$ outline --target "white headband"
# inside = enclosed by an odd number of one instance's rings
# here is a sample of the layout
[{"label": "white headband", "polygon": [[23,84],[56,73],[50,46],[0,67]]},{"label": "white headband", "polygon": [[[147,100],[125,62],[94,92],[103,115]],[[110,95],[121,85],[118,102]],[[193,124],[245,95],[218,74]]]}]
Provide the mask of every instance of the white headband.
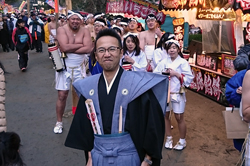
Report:
[{"label": "white headband", "polygon": [[134,21],[137,22],[137,20],[135,18],[131,18],[130,22]]},{"label": "white headband", "polygon": [[67,16],[68,19],[74,15],[78,16],[82,21],[83,17],[78,13],[73,12]]},{"label": "white headband", "polygon": [[93,14],[88,14],[87,17],[88,20],[90,17],[93,17]]},{"label": "white headband", "polygon": [[174,34],[170,34],[168,37],[168,39],[170,39],[176,36]]},{"label": "white headband", "polygon": [[168,45],[169,43],[173,43],[177,45],[179,48],[180,46],[180,45],[178,41],[173,39],[167,41],[164,43]]},{"label": "white headband", "polygon": [[156,21],[156,18],[154,17],[147,16],[146,21],[150,19],[155,19]]},{"label": "white headband", "polygon": [[129,32],[127,34],[123,36],[124,38],[124,39],[128,37],[129,35],[136,36],[137,38],[138,34],[137,33],[133,33]]},{"label": "white headband", "polygon": [[126,25],[127,27],[128,23],[124,22],[120,22],[120,25]]},{"label": "white headband", "polygon": [[95,21],[95,25],[96,23],[101,25],[104,26],[106,25],[102,22],[100,21]]},{"label": "white headband", "polygon": [[99,15],[94,16],[95,19],[102,16],[102,14],[97,14]]}]

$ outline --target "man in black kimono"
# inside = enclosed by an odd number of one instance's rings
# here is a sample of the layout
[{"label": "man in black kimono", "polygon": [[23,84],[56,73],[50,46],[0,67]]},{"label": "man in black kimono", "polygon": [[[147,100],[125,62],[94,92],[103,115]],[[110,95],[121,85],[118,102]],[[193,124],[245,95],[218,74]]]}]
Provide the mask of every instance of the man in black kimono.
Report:
[{"label": "man in black kimono", "polygon": [[[119,66],[119,62],[123,54],[121,40],[118,34],[112,29],[106,29],[101,31],[97,36],[93,53],[94,53],[97,60],[103,69],[103,73],[75,82],[74,86],[80,98],[75,115],[66,140],[65,146],[82,150],[88,152],[86,158],[89,161],[87,165],[91,164],[95,166],[104,165],[134,166],[147,165],[160,165],[161,155],[164,137],[164,114],[166,107],[168,79],[162,75],[157,75],[152,73],[125,71]],[[88,112],[84,102],[88,99],[92,99],[98,121],[100,126],[101,134],[94,134],[93,127],[91,124],[91,117]],[[122,106],[122,133],[119,132],[119,111]]]}]

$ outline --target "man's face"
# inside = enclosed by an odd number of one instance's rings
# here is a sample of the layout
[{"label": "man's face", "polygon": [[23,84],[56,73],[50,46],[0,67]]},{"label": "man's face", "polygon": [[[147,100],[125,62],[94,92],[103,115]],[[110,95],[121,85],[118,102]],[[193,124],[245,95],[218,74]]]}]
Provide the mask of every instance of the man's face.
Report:
[{"label": "man's face", "polygon": [[[104,71],[108,72],[117,70],[119,66],[120,59],[121,59],[123,55],[123,51],[120,49],[115,49],[115,51],[112,51],[108,52],[107,49],[112,47],[115,48],[119,47],[119,43],[117,39],[114,37],[108,36],[104,36],[100,38],[99,38],[96,43],[96,50],[95,57],[99,64],[100,64]],[[107,50],[103,53],[98,53],[98,49],[99,51],[101,49],[105,49]]]},{"label": "man's face", "polygon": [[123,29],[125,33],[129,31],[128,25],[121,25],[121,26]]},{"label": "man's face", "polygon": [[147,25],[149,29],[154,29],[156,26],[156,19],[149,19],[145,22],[147,22]]},{"label": "man's face", "polygon": [[129,28],[129,30],[136,30],[138,26],[136,21],[133,21],[129,22],[128,26]]},{"label": "man's face", "polygon": [[76,15],[72,15],[74,16],[71,16],[68,20],[69,25],[71,29],[76,30],[78,30],[79,29],[81,24],[81,19]]},{"label": "man's face", "polygon": [[94,20],[96,20],[92,17],[88,18],[88,23],[93,24],[94,24]]},{"label": "man's face", "polygon": [[95,23],[94,26],[94,30],[97,35],[104,27],[100,24],[98,23]]},{"label": "man's face", "polygon": [[61,18],[60,21],[63,22],[66,20],[63,18]]},{"label": "man's face", "polygon": [[54,21],[55,20],[55,16],[50,16],[51,21]]},{"label": "man's face", "polygon": [[36,19],[36,15],[32,16],[32,19],[35,20]]},{"label": "man's face", "polygon": [[119,19],[117,19],[115,24],[118,26],[120,26],[120,24],[121,20]]},{"label": "man's face", "polygon": [[20,28],[21,26],[21,28],[25,27],[25,23],[23,22],[18,24]]}]

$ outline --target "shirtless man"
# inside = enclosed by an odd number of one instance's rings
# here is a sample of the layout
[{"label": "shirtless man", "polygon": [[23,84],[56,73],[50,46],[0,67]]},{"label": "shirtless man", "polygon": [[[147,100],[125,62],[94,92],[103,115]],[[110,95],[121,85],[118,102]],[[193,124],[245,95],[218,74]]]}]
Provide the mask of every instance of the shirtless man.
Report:
[{"label": "shirtless man", "polygon": [[90,32],[90,33],[92,40],[93,42],[94,40],[96,36],[95,37],[94,26],[94,20],[95,22],[94,15],[92,14],[88,14],[86,22],[87,22],[87,26],[86,26]]},{"label": "shirtless man", "polygon": [[55,15],[54,14],[50,14],[50,16],[49,16],[51,21],[48,25],[49,33],[50,33],[49,40],[50,43],[55,43],[57,39],[56,36],[56,32],[57,24],[55,19]]},{"label": "shirtless man", "polygon": [[61,15],[59,19],[59,26],[65,26],[63,25],[67,24],[66,17],[63,15]]},{"label": "shirtless man", "polygon": [[128,23],[129,32],[135,35],[138,35],[139,32],[137,31],[138,25],[138,23],[136,19],[135,18],[131,18]]},{"label": "shirtless man", "polygon": [[66,25],[57,29],[57,39],[60,46],[61,51],[67,54],[67,58],[64,59],[66,64],[67,70],[60,72],[56,72],[56,85],[55,87],[58,91],[58,97],[56,105],[57,122],[54,128],[54,133],[62,133],[63,127],[62,118],[66,104],[66,101],[71,84],[71,82],[74,82],[86,77],[85,65],[84,64],[88,59],[88,55],[91,51],[92,47],[90,34],[88,29],[80,26],[82,17],[79,13],[73,13],[68,16],[68,21]]},{"label": "shirtless man", "polygon": [[104,19],[95,19],[94,26],[95,35],[96,37],[98,33],[102,30],[106,28],[106,23]]},{"label": "shirtless man", "polygon": [[[148,27],[148,30],[146,31],[144,31],[139,34],[140,48],[145,52],[147,59],[150,64],[152,68],[153,69],[154,69],[153,58],[153,52],[155,48],[156,44],[160,39],[162,35],[162,34],[159,28],[156,28],[156,26],[157,20],[155,15],[151,14],[149,14],[146,19],[146,23]],[[154,40],[157,39],[157,42]]]}]

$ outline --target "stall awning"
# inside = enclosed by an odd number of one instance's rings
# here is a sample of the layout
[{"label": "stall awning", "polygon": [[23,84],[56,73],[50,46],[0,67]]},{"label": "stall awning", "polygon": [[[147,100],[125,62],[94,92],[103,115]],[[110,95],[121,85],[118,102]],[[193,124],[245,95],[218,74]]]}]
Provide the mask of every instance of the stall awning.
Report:
[{"label": "stall awning", "polygon": [[229,6],[230,3],[231,5],[231,0],[222,0],[218,1],[210,0],[160,0],[159,6],[159,10],[188,10],[194,8],[194,7],[198,8],[213,9],[217,7],[218,8],[223,8]]}]

